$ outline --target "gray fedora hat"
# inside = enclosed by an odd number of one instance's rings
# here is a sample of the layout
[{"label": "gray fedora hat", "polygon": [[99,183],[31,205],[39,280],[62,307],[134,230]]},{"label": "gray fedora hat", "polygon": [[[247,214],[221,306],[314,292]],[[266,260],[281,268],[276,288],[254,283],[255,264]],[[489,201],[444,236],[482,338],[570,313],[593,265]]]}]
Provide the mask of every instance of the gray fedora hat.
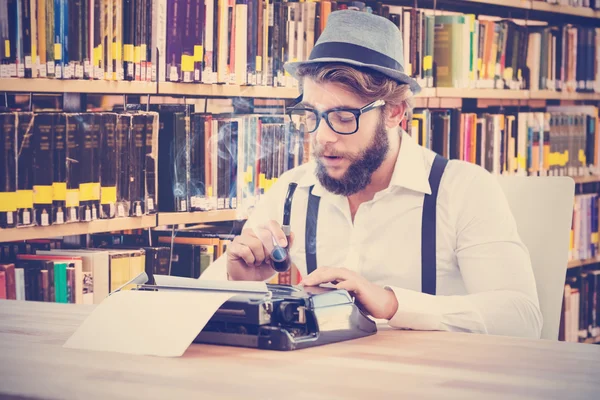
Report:
[{"label": "gray fedora hat", "polygon": [[408,84],[415,95],[421,91],[420,85],[412,78],[404,73],[404,66],[402,34],[396,25],[386,18],[370,13],[353,10],[341,10],[330,13],[325,28],[319,37],[312,50],[308,60],[304,61],[286,63],[283,68],[293,76],[297,78],[296,72],[301,65],[323,62],[338,62],[371,69],[379,72],[399,82]]}]

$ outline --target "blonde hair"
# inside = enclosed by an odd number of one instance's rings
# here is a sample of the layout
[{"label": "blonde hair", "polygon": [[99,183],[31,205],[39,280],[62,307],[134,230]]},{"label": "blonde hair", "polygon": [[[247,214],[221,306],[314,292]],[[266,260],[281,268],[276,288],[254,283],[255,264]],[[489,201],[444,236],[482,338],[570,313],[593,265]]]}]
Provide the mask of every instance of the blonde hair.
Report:
[{"label": "blonde hair", "polygon": [[414,102],[413,93],[408,84],[400,83],[376,71],[340,63],[315,63],[301,66],[298,70],[297,74],[302,86],[303,78],[310,78],[318,83],[329,82],[338,83],[350,91],[356,93],[370,102],[380,99],[383,99],[386,103],[386,108],[404,105],[405,115],[410,115],[414,106]]}]

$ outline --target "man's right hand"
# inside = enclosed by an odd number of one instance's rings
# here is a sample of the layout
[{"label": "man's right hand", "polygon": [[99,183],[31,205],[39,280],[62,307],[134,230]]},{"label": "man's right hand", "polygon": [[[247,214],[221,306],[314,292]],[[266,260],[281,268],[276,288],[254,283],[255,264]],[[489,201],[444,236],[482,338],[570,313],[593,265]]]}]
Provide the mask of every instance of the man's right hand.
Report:
[{"label": "man's right hand", "polygon": [[[270,255],[274,248],[273,239],[282,247],[288,246],[287,239],[280,225],[276,221],[272,220],[266,224],[255,229],[248,228],[243,230],[241,234],[234,239],[227,249],[227,271],[230,280],[240,280],[263,281],[273,276],[276,272],[272,267],[272,261]],[[293,232],[290,237],[290,248],[293,241]]]}]

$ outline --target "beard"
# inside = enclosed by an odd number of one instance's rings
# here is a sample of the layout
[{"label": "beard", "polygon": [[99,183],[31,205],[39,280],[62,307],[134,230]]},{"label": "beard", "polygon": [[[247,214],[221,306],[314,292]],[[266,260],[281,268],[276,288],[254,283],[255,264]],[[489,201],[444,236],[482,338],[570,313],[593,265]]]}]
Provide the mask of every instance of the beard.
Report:
[{"label": "beard", "polygon": [[368,147],[357,154],[334,153],[333,155],[343,157],[350,161],[350,165],[344,174],[341,178],[334,178],[329,175],[326,168],[320,160],[320,158],[324,153],[324,148],[314,149],[313,156],[316,161],[316,174],[322,186],[328,191],[338,195],[348,196],[356,193],[366,188],[371,181],[372,174],[381,166],[389,150],[389,141],[383,118],[377,125],[375,134]]}]

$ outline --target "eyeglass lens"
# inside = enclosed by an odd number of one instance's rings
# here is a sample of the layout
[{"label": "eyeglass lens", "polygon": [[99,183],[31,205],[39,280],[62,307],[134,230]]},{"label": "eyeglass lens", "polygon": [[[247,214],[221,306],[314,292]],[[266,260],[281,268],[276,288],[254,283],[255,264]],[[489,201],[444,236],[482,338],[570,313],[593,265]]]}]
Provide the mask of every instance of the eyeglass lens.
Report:
[{"label": "eyeglass lens", "polygon": [[[356,116],[352,112],[344,111],[331,111],[322,118],[324,119],[328,119],[329,125],[336,132],[344,134],[351,133],[357,130],[357,124],[358,122]],[[292,120],[298,118],[303,120],[305,124],[307,132],[314,132],[318,126],[318,120],[319,118],[315,111],[309,110],[296,110],[292,112]]]}]

